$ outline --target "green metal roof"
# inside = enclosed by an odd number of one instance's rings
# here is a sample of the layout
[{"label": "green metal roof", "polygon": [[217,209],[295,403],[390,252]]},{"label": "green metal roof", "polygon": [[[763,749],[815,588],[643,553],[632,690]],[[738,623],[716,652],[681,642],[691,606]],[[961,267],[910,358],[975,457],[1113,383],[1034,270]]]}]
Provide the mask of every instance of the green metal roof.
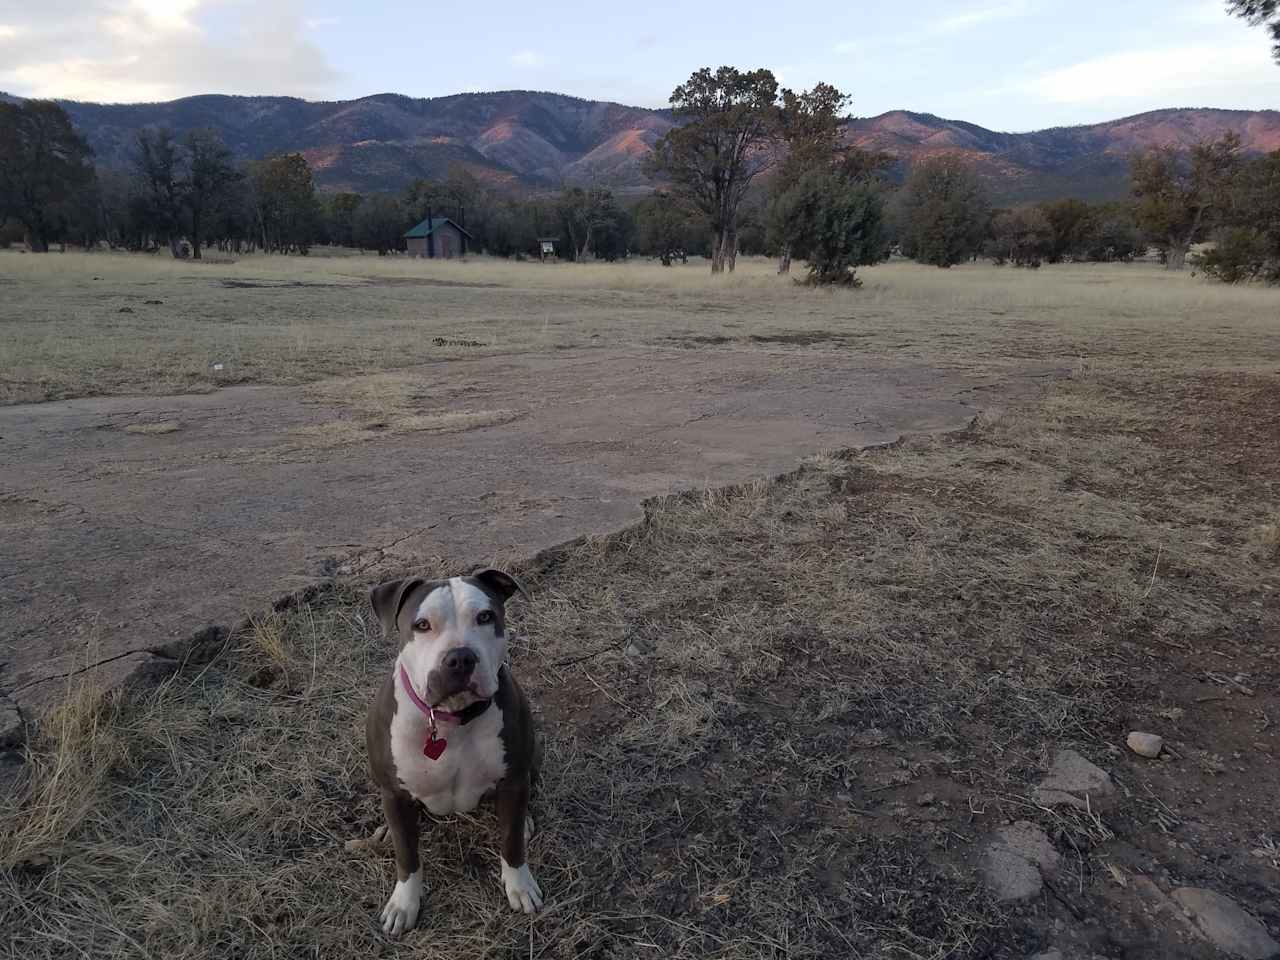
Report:
[{"label": "green metal roof", "polygon": [[449,217],[433,217],[422,221],[404,234],[404,238],[424,238],[446,224],[450,224],[468,238],[473,236]]}]

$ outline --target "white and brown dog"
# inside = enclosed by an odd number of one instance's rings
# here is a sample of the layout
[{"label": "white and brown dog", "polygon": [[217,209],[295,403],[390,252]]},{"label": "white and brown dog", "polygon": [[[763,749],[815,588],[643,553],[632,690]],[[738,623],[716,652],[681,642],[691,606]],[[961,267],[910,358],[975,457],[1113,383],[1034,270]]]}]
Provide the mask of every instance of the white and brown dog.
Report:
[{"label": "white and brown dog", "polygon": [[381,790],[382,803],[395,852],[398,880],[381,914],[384,931],[395,936],[415,926],[424,885],[419,856],[419,803],[438,816],[472,811],[486,795],[494,797],[501,833],[501,875],[511,908],[533,914],[542,907],[542,894],[526,863],[526,827],[530,794],[537,776],[539,753],[530,708],[507,663],[504,603],[523,587],[508,573],[485,568],[470,576],[435,581],[413,578],[382,583],[371,590],[371,603],[387,634],[398,637],[401,651],[368,711],[366,730],[372,777]]}]

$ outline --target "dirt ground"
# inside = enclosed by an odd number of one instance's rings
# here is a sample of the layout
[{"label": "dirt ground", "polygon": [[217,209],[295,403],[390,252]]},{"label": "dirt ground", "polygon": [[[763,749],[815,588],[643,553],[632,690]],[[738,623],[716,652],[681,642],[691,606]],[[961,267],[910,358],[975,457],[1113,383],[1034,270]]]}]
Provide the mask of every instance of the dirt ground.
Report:
[{"label": "dirt ground", "polygon": [[28,713],[61,695],[62,679],[93,664],[104,664],[97,683],[168,665],[194,636],[217,640],[244,618],[290,593],[390,558],[447,557],[463,564],[526,556],[575,537],[615,531],[640,518],[645,498],[783,472],[813,451],[890,441],[902,432],[955,428],[973,416],[972,391],[981,386],[1026,390],[1032,378],[993,384],[920,366],[870,364],[811,351],[717,350],[714,362],[690,349],[600,350],[432,363],[385,375],[318,382],[308,389],[250,386],[185,397],[89,399],[0,408],[0,430],[9,456],[0,503],[0,529],[9,548],[0,564],[0,596],[8,641],[0,687]]},{"label": "dirt ground", "polygon": [[[562,426],[582,407],[630,438],[631,456],[677,488],[716,487],[722,469],[647,446],[644,410],[676,409],[655,435],[714,450],[717,417],[736,425],[725,444],[754,436],[758,410],[784,420],[779,432],[811,455],[797,472],[648,501],[633,526],[516,562],[535,601],[514,611],[514,667],[537,707],[549,748],[530,859],[549,909],[534,921],[508,913],[498,882],[492,813],[441,822],[423,841],[432,886],[417,931],[389,942],[376,912],[391,888],[388,850],[350,841],[370,836],[379,819],[358,734],[366,701],[395,656],[380,636],[363,600],[373,578],[405,572],[409,550],[349,554],[327,589],[255,620],[157,684],[107,697],[81,673],[59,687],[61,705],[12,765],[16,788],[0,798],[0,926],[22,956],[1027,957],[1223,957],[1172,898],[1184,886],[1227,895],[1273,937],[1280,936],[1280,311],[1264,314],[1259,292],[1191,288],[1201,319],[1166,310],[1178,298],[1115,272],[899,274],[863,302],[873,319],[836,324],[860,295],[795,301],[813,314],[791,330],[726,331],[681,315],[679,339],[475,361],[489,392],[417,400],[417,371],[314,382],[283,400],[299,412],[270,429],[254,427],[248,403],[204,437],[172,400],[121,402],[104,445],[205,442],[227,474],[292,465],[323,476],[327,463],[381,449],[383,458],[462,450],[533,422],[541,411],[501,398],[556,395],[545,411]],[[818,429],[857,434],[868,401],[845,399],[853,381],[882,384],[888,410],[910,410],[945,393],[945,420],[972,403],[982,414],[966,429],[845,454]],[[1042,832],[1058,863],[1032,897],[1001,902],[981,876],[993,833],[1015,822]],[[1088,809],[1050,804],[1036,790],[1060,749],[1074,749],[1105,770],[1116,787]],[[1161,734],[1166,746],[1155,760],[1124,745],[1133,729]],[[900,332],[888,321],[899,276],[936,286],[902,295]],[[752,449],[778,473],[796,461],[791,447]],[[452,571],[465,551],[412,560],[416,569]],[[366,468],[332,484],[379,489]],[[225,556],[248,564],[261,544],[245,544]],[[458,364],[421,369],[450,385]],[[506,459],[464,478],[476,490]],[[742,298],[782,302],[773,287]]]}]

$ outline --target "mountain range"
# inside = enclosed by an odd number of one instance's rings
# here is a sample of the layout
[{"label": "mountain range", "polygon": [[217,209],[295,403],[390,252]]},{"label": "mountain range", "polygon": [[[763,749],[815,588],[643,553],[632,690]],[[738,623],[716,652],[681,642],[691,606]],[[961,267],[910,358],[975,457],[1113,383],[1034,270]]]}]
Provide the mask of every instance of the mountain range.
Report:
[{"label": "mountain range", "polygon": [[[203,126],[216,129],[239,158],[252,159],[279,152],[301,152],[308,158],[322,189],[366,191],[397,191],[416,178],[442,178],[455,165],[496,186],[545,190],[566,183],[602,183],[628,194],[650,189],[640,164],[654,142],[674,124],[671,112],[542,92],[504,91],[423,99],[385,93],[348,101],[314,102],[289,97],[197,96],[162,103],[104,104],[64,101],[63,105],[94,148],[100,164],[126,166],[138,127],[163,124],[178,132]],[[916,160],[945,152],[966,156],[1001,202],[1069,196],[1103,200],[1125,195],[1128,157],[1137,149],[1159,145],[1185,146],[1235,129],[1249,151],[1280,150],[1280,112],[1176,107],[1097,124],[1017,133],[1000,133],[969,123],[901,110],[848,121],[843,134],[848,143],[893,154],[898,177]]]}]

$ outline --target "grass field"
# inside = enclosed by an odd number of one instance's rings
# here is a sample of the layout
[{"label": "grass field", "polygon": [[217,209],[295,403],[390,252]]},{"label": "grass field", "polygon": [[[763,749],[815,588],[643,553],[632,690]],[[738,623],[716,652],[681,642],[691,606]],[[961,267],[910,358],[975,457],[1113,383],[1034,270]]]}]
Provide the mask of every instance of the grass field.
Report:
[{"label": "grass field", "polygon": [[[234,379],[284,382],[375,371],[470,350],[544,350],[595,343],[681,343],[708,359],[725,346],[849,351],[991,372],[1028,359],[1069,371],[1036,398],[990,411],[963,432],[858,453],[821,451],[789,477],[651,502],[643,525],[518,565],[536,600],[515,612],[514,668],[539,708],[549,750],[530,858],[549,904],[535,921],[509,914],[497,878],[493,815],[457,818],[423,840],[431,889],[418,928],[398,944],[382,938],[376,915],[393,882],[389,851],[357,843],[379,823],[360,734],[364,704],[394,657],[364,605],[364,583],[348,583],[259,621],[207,662],[189,664],[163,685],[117,699],[75,685],[30,745],[18,787],[0,800],[0,925],[15,956],[219,957],[1025,957],[1056,943],[1068,957],[1218,957],[1176,919],[1153,908],[1146,890],[1202,885],[1229,895],[1280,936],[1280,736],[1280,294],[1222,287],[1140,266],[929,270],[901,263],[868,270],[862,291],[800,290],[757,263],[720,283],[693,269],[305,260],[198,266],[151,260],[3,257],[5,397],[12,402],[103,391],[211,387],[207,360],[235,356]],[[1041,825],[1064,860],[1044,895],[1018,906],[994,903],[975,872],[985,836],[1016,819]],[[1121,790],[1114,808],[1088,813],[1037,805],[1030,794],[1057,748],[1071,746],[1111,771]],[[1169,746],[1161,760],[1140,760],[1122,746],[1133,728],[1162,733]],[[166,301],[109,330],[125,297]],[[225,281],[330,284],[320,287],[227,286]],[[434,336],[485,345],[433,348]]]},{"label": "grass field", "polygon": [[736,274],[713,281],[702,262],[665,269],[655,263],[543,265],[479,259],[449,262],[374,257],[248,257],[234,263],[177,261],[151,256],[75,254],[38,256],[0,252],[0,402],[25,402],[110,393],[174,393],[245,382],[296,383],[332,376],[381,372],[428,361],[497,353],[672,342],[699,345],[775,337],[819,341],[870,356],[997,369],[1029,357],[1133,359],[1158,337],[1170,362],[1212,367],[1247,353],[1246,344],[1274,332],[1278,294],[1273,290],[1216,286],[1149,265],[1065,265],[1034,272],[972,264],[944,272],[901,261],[865,270],[866,287],[855,292],[800,289],[763,260],[745,261]]}]

